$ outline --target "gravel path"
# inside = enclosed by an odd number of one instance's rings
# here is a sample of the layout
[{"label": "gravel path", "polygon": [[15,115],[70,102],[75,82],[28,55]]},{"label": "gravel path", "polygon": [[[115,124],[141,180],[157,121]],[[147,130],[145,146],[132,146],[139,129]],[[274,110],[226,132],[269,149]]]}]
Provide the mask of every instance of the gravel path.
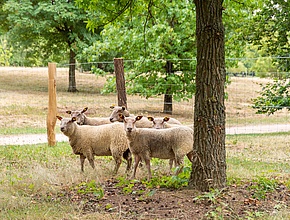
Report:
[{"label": "gravel path", "polygon": [[[290,125],[286,124],[278,124],[274,125],[266,125],[252,126],[234,127],[230,127],[226,128],[226,134],[244,134],[265,133],[282,132],[286,132],[290,131]],[[21,135],[0,135],[0,146],[11,145],[23,145],[32,144],[47,143],[47,134],[25,134]],[[61,134],[56,134],[56,141],[59,142],[64,142],[68,141],[68,139],[65,135]]]}]

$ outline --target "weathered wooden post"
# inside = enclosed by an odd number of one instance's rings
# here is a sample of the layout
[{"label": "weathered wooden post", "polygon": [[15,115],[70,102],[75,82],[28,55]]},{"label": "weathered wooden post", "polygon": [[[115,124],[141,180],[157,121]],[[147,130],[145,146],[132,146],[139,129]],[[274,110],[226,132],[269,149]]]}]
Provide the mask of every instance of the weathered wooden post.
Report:
[{"label": "weathered wooden post", "polygon": [[118,101],[118,106],[125,106],[127,109],[127,103],[126,92],[125,83],[124,70],[123,59],[121,58],[114,58],[114,69],[116,76],[116,85]]},{"label": "weathered wooden post", "polygon": [[47,131],[48,145],[50,146],[54,146],[56,145],[55,128],[57,111],[56,94],[56,63],[48,63],[48,89],[49,99],[48,106],[47,125]]}]

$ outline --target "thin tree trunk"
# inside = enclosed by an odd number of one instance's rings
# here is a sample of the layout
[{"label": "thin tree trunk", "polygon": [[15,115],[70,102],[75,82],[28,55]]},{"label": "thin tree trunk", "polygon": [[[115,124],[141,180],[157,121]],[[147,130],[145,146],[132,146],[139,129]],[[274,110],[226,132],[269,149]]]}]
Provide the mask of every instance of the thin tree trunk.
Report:
[{"label": "thin tree trunk", "polygon": [[[172,100],[171,88],[169,88],[166,90],[166,94],[164,96],[164,105],[163,112],[167,114],[172,114],[173,110]],[[168,76],[172,74],[173,74],[173,63],[171,61],[167,61],[166,64],[166,72],[167,76]]]},{"label": "thin tree trunk", "polygon": [[76,65],[75,67],[76,63],[75,56],[76,56],[75,52],[71,49],[70,50],[70,54],[69,71],[69,85],[68,92],[77,92],[78,90],[76,88],[76,84],[75,73]]},{"label": "thin tree trunk", "polygon": [[224,29],[222,21],[222,0],[195,0],[196,10],[196,28],[197,50],[196,88],[194,111],[194,144],[193,148],[196,154],[192,167],[192,171],[189,184],[196,189],[203,191],[207,191],[211,188],[221,188],[226,186],[226,161],[225,138],[225,116],[224,93],[224,88],[226,76],[225,71],[224,40]]},{"label": "thin tree trunk", "polygon": [[116,76],[116,85],[118,101],[118,106],[125,106],[127,110],[127,104],[126,89],[125,85],[124,68],[123,59],[121,58],[114,58],[114,69]]}]

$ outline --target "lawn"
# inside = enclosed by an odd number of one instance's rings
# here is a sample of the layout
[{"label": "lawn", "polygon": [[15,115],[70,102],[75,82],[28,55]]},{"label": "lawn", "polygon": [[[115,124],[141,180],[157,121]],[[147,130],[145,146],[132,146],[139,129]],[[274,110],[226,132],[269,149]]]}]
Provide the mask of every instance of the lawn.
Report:
[{"label": "lawn", "polygon": [[[19,146],[9,145],[0,147],[0,211],[0,219],[208,219],[289,219],[290,194],[289,133],[278,133],[237,135],[227,135],[226,140],[228,186],[222,190],[214,190],[204,194],[187,188],[187,181],[190,174],[190,163],[186,158],[184,171],[176,178],[169,176],[168,161],[152,159],[153,180],[146,182],[146,167],[138,168],[136,180],[129,180],[125,171],[126,164],[122,164],[117,176],[112,176],[113,162],[111,157],[95,157],[96,169],[92,170],[86,161],[85,166],[85,173],[80,173],[80,164],[78,156],[74,155],[68,143],[62,142],[53,147],[49,147],[45,144]],[[47,89],[47,68],[0,68],[0,134],[45,133],[48,100]],[[99,77],[86,73],[77,73],[77,83],[78,93],[67,93],[67,75],[64,69],[58,69],[57,74],[57,93],[58,111],[60,115],[66,116],[65,111],[89,107],[89,116],[108,116],[110,112],[109,106],[116,103],[116,94],[104,95],[100,93],[106,77]],[[228,97],[226,101],[227,126],[237,126],[269,124],[288,124],[288,112],[282,111],[272,116],[256,115],[251,106],[251,99],[257,96],[260,87],[257,83],[268,81],[264,79],[231,77],[231,84],[227,87]],[[156,97],[148,100],[135,96],[128,96],[128,107],[132,113],[145,115],[162,116],[162,97]],[[193,101],[189,102],[174,103],[174,111],[172,116],[187,124],[192,123]]]}]

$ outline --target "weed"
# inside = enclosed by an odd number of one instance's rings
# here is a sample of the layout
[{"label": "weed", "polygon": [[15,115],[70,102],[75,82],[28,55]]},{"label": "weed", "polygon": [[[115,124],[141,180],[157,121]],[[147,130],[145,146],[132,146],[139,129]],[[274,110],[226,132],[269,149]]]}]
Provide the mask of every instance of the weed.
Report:
[{"label": "weed", "polygon": [[98,199],[101,199],[104,195],[104,190],[99,186],[97,184],[95,180],[93,180],[89,182],[83,182],[79,184],[75,187],[75,190],[77,190],[77,193],[82,194],[91,194],[95,195]]},{"label": "weed", "polygon": [[208,192],[203,193],[203,194],[198,196],[193,199],[194,201],[203,200],[209,201],[209,202],[213,204],[217,204],[219,198],[222,192],[222,190],[216,189],[210,189],[210,191]]},{"label": "weed", "polygon": [[254,190],[253,197],[254,198],[259,199],[257,200],[265,199],[266,195],[267,192],[271,192],[275,190],[277,188],[278,184],[277,180],[273,179],[269,179],[264,177],[258,177],[258,178],[253,180],[253,186],[252,184],[249,188],[250,190]]}]

